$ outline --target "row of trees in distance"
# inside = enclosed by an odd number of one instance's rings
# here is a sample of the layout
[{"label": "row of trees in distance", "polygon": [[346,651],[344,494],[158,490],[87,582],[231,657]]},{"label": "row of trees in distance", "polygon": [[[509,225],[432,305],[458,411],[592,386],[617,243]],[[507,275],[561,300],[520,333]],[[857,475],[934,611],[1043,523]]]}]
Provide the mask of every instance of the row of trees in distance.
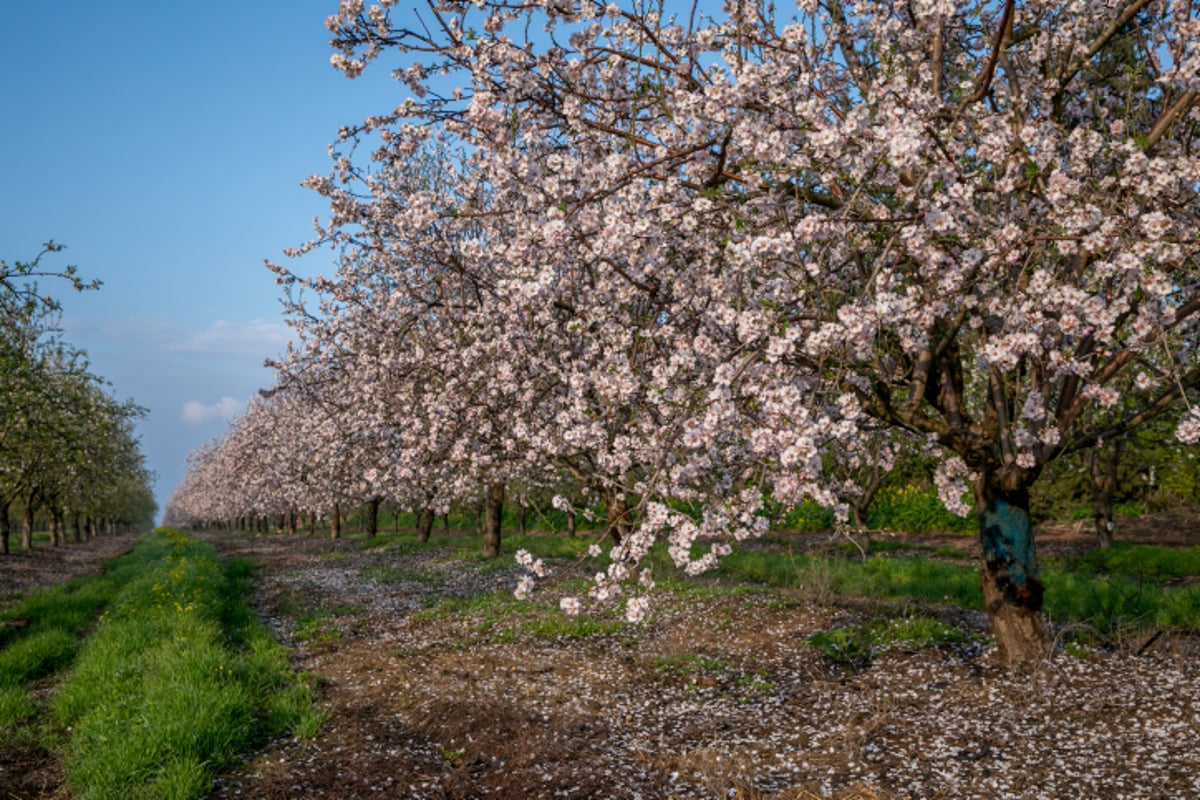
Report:
[{"label": "row of trees in distance", "polygon": [[9,554],[14,519],[21,519],[22,548],[31,549],[35,525],[44,521],[54,545],[98,534],[102,526],[113,529],[151,526],[156,509],[151,480],[133,426],[145,412],[140,406],[112,398],[103,379],[90,372],[85,353],[63,340],[57,327],[59,304],[51,295],[41,293],[38,279],[61,280],[78,290],[98,288],[98,282],[84,283],[71,266],[61,270],[45,264],[45,259],[61,251],[63,246],[50,243],[30,262],[0,262],[0,553]]},{"label": "row of trees in distance", "polygon": [[277,381],[224,439],[197,453],[170,510],[184,519],[217,519],[289,509],[330,509],[350,494],[436,511],[472,498],[496,509],[509,486],[551,487],[561,508],[604,503],[616,529],[611,568],[597,578],[594,598],[624,597],[631,619],[642,614],[649,577],[641,567],[653,541],[665,540],[677,565],[695,573],[769,525],[769,508],[814,500],[847,518],[876,473],[913,451],[937,458],[935,482],[948,509],[979,518],[984,600],[1004,660],[1036,659],[1048,648],[1030,514],[1030,490],[1052,463],[1115,441],[1150,421],[1167,421],[1182,444],[1200,440],[1198,340],[1200,221],[1200,8],[1172,0],[923,2],[801,0],[794,9],[748,0],[716,5],[629,0],[438,0],[419,10],[344,0],[331,18],[335,66],[351,77],[385,60],[410,98],[341,131],[331,173],[308,182],[330,202],[330,216],[300,253],[326,248],[337,256],[335,275],[308,277],[276,264],[296,342],[277,366]]}]

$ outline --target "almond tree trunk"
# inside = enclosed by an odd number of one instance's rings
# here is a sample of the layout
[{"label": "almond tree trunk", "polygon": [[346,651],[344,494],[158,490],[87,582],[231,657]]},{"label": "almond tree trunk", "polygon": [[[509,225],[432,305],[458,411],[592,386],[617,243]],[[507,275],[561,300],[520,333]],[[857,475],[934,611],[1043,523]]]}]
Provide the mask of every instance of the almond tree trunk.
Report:
[{"label": "almond tree trunk", "polygon": [[1100,446],[1092,448],[1088,455],[1088,464],[1091,486],[1094,529],[1097,537],[1097,543],[1100,548],[1109,548],[1113,546],[1115,525],[1114,502],[1117,485],[1118,468],[1124,442],[1119,440],[1106,454]]},{"label": "almond tree trunk", "polygon": [[75,511],[72,516],[72,525],[74,541],[77,543],[82,543],[83,539],[82,524],[81,518],[82,516],[81,512]]},{"label": "almond tree trunk", "polygon": [[26,502],[23,515],[22,534],[22,548],[26,551],[31,550],[33,545],[34,512],[33,495],[30,495]]},{"label": "almond tree trunk", "polygon": [[482,552],[485,558],[495,558],[500,555],[502,515],[505,492],[505,486],[503,482],[494,482],[488,486],[484,506],[484,529],[482,539]]},{"label": "almond tree trunk", "polygon": [[569,537],[574,538],[577,536],[577,526],[576,513],[573,509],[566,512],[567,516],[567,532]]},{"label": "almond tree trunk", "polygon": [[982,487],[977,486],[977,503],[984,563],[981,578],[984,603],[998,647],[1001,662],[1009,666],[1036,661],[1049,653],[1049,641],[1042,612],[1044,588],[1039,578],[1033,531],[1029,511],[1028,488],[1001,489],[985,476]]},{"label": "almond tree trunk", "polygon": [[378,532],[378,519],[381,502],[381,498],[374,498],[367,503],[366,508],[366,518],[365,522],[366,530],[366,534],[368,538],[374,538]]},{"label": "almond tree trunk", "polygon": [[334,504],[332,511],[330,523],[331,523],[331,539],[341,539],[341,519],[340,504]]},{"label": "almond tree trunk", "polygon": [[609,536],[614,544],[620,544],[628,534],[631,527],[630,513],[623,493],[615,490],[604,493]]},{"label": "almond tree trunk", "polygon": [[435,519],[435,515],[433,507],[428,505],[421,510],[417,535],[417,540],[423,543],[429,541],[434,523]]},{"label": "almond tree trunk", "polygon": [[868,511],[882,485],[886,472],[876,464],[867,476],[859,479],[860,494],[850,501],[850,510],[852,521],[856,530],[863,531],[866,527],[866,522]]},{"label": "almond tree trunk", "polygon": [[50,519],[52,546],[66,545],[64,517],[64,512],[56,506],[52,506],[49,511]]},{"label": "almond tree trunk", "polygon": [[9,542],[11,534],[11,522],[10,513],[11,500],[0,504],[0,554],[6,555],[10,553],[10,547]]}]

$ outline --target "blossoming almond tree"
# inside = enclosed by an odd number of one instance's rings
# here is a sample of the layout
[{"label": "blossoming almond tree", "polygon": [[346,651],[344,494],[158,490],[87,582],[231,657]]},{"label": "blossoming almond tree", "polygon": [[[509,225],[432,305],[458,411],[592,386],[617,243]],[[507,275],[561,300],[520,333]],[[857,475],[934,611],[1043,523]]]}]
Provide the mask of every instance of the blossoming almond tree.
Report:
[{"label": "blossoming almond tree", "polygon": [[[682,490],[708,460],[727,467],[706,520],[698,526],[643,494],[642,536],[626,550],[635,559],[656,533],[672,536],[681,560],[693,538],[722,524],[753,533],[754,490],[770,489],[780,500],[835,499],[820,462],[831,441],[852,452],[866,416],[933,441],[945,453],[938,483],[950,508],[965,512],[969,490],[980,520],[984,598],[1003,657],[1014,662],[1040,657],[1047,646],[1027,492],[1046,462],[1133,427],[1193,397],[1198,377],[1193,337],[1198,309],[1196,216],[1200,11],[1188,2],[1000,2],[983,4],[802,1],[793,15],[749,2],[731,2],[723,12],[665,4],[440,2],[419,14],[347,0],[327,23],[336,36],[334,64],[353,77],[384,54],[402,54],[396,73],[417,98],[355,131],[380,137],[375,163],[412,155],[436,132],[464,142],[474,179],[490,197],[477,219],[495,274],[509,273],[533,302],[497,310],[511,319],[540,308],[569,308],[580,338],[623,365],[636,339],[662,355],[647,371],[609,370],[603,380],[631,380],[681,400],[663,493]],[[388,202],[378,195],[334,208],[348,227]],[[1200,417],[1194,409],[1183,414],[1179,438],[1196,441]],[[626,443],[633,450],[662,433],[635,424]],[[1131,412],[1115,420],[1093,414],[1132,397]],[[1121,397],[1122,376],[1134,370],[1145,376]],[[629,323],[639,307],[652,335]],[[606,319],[624,336],[597,333]]]}]

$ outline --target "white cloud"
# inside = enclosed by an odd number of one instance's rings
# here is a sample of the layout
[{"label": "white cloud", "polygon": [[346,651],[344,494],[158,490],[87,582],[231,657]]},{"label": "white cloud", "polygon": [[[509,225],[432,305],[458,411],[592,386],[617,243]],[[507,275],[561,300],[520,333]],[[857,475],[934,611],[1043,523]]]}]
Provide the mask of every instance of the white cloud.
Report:
[{"label": "white cloud", "polygon": [[170,350],[209,355],[252,355],[264,358],[282,353],[290,336],[290,330],[283,324],[256,319],[248,322],[216,320],[206,330],[190,334],[181,341],[172,344]]},{"label": "white cloud", "polygon": [[240,413],[244,404],[229,396],[224,396],[214,404],[208,405],[196,400],[190,400],[184,403],[181,416],[182,421],[191,425],[200,425],[217,419],[228,421],[232,419]]}]

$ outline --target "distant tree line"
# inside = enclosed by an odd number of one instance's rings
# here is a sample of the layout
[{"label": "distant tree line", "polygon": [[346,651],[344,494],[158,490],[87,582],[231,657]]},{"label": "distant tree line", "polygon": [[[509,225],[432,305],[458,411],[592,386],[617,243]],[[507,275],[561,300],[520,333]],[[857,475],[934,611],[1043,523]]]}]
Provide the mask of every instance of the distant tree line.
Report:
[{"label": "distant tree line", "polygon": [[20,525],[22,548],[31,549],[34,530],[44,526],[56,547],[71,538],[78,542],[101,533],[152,525],[156,507],[151,488],[152,476],[147,468],[133,427],[146,411],[130,401],[113,399],[104,380],[90,371],[86,353],[63,339],[58,325],[61,306],[53,296],[42,293],[37,281],[42,278],[64,281],[79,291],[99,288],[99,282],[84,282],[73,267],[58,269],[46,266],[43,261],[63,249],[52,241],[31,262],[0,262],[0,553],[8,554],[15,523]]}]

